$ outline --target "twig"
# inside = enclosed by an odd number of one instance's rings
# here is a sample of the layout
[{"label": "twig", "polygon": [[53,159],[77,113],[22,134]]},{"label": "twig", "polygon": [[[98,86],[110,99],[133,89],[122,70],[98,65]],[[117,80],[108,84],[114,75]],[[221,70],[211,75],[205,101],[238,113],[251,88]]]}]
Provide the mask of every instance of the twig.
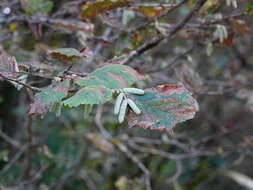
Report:
[{"label": "twig", "polygon": [[139,152],[144,152],[156,155],[160,155],[159,156],[174,160],[182,160],[195,157],[202,156],[208,156],[218,154],[215,152],[206,151],[196,150],[191,150],[191,152],[189,152],[181,154],[176,154],[165,152],[165,151],[154,148],[146,147],[135,144],[137,143],[132,142],[129,140],[128,142],[129,146],[130,146],[136,150],[141,151]]},{"label": "twig", "polygon": [[111,134],[107,131],[101,122],[101,119],[103,111],[103,106],[101,105],[102,106],[98,106],[95,117],[95,123],[98,128],[99,129],[102,136],[107,139],[111,139],[112,138]]},{"label": "twig", "polygon": [[179,64],[177,64],[179,60],[183,58],[188,54],[195,50],[195,46],[193,46],[184,52],[175,57],[173,60],[164,67],[151,70],[150,70],[146,73],[152,73],[162,71],[164,71],[171,68],[173,65],[174,67],[178,65]]},{"label": "twig", "polygon": [[205,26],[216,24],[230,19],[235,18],[246,16],[247,15],[243,12],[239,12],[241,13],[238,13],[230,15],[225,16],[220,19],[214,19],[209,21],[201,22],[203,23],[190,24],[190,23],[186,25],[186,28],[196,28],[207,27]]},{"label": "twig", "polygon": [[90,190],[97,190],[98,189],[96,185],[90,177],[88,173],[86,171],[82,170],[81,169],[79,176],[79,177],[85,181],[89,189]]},{"label": "twig", "polygon": [[133,137],[127,140],[130,140],[136,143],[151,144],[156,145],[160,145],[165,144],[174,145],[180,148],[185,151],[190,149],[189,148],[189,147],[175,139],[171,139],[165,142],[163,140],[159,139],[152,139],[140,137]]},{"label": "twig", "polygon": [[31,33],[29,30],[28,32],[24,32],[20,33],[22,32],[12,34],[8,34],[2,35],[0,37],[0,43],[3,43],[4,41],[11,40],[15,39],[15,38],[23,36]]},{"label": "twig", "polygon": [[160,35],[149,41],[145,43],[141,46],[135,50],[130,52],[126,58],[121,62],[121,64],[125,64],[130,61],[135,57],[142,54],[143,53],[152,48],[157,46],[159,43],[165,39],[170,38],[177,32],[184,27],[189,20],[193,17],[195,13],[197,13],[202,6],[203,6],[206,1],[207,0],[199,0],[196,5],[194,9],[189,13],[177,24],[169,31],[167,35]]},{"label": "twig", "polygon": [[205,137],[193,143],[192,146],[196,146],[195,147],[200,145],[203,144],[204,144],[212,140],[228,135],[234,132],[236,129],[231,130],[223,131],[220,133],[208,136]]},{"label": "twig", "polygon": [[30,180],[24,181],[20,184],[17,186],[22,186],[32,184],[39,180],[42,176],[42,175],[49,167],[49,165],[45,164],[47,165],[44,165],[37,171],[32,175],[34,177]]},{"label": "twig", "polygon": [[158,7],[169,8],[173,7],[178,6],[177,4],[163,3],[134,3],[131,7],[137,8],[140,7]]},{"label": "twig", "polygon": [[27,132],[27,140],[28,148],[26,153],[25,162],[25,167],[24,169],[22,178],[25,179],[29,179],[31,175],[32,165],[32,160],[34,155],[33,146],[33,119],[31,115],[27,115],[27,124],[26,128]]},{"label": "twig", "polygon": [[1,77],[5,80],[14,82],[24,86],[25,87],[31,90],[36,92],[40,92],[41,90],[41,89],[31,86],[16,79],[12,79],[5,76],[0,73],[0,77]]},{"label": "twig", "polygon": [[152,190],[150,179],[151,176],[150,172],[142,162],[127,148],[127,146],[120,141],[116,141],[118,142],[114,143],[118,148],[121,152],[122,152],[136,164],[144,174],[145,176],[145,178],[146,190]]},{"label": "twig", "polygon": [[50,186],[49,190],[61,190],[64,185],[68,183],[76,176],[77,176],[82,167],[83,161],[86,159],[87,155],[86,147],[84,147],[81,151],[81,152],[74,163],[73,164],[69,170],[68,168],[68,172],[64,173],[60,179]]},{"label": "twig", "polygon": [[182,0],[181,2],[177,4],[167,11],[162,14],[158,15],[158,16],[143,23],[137,27],[133,29],[129,30],[129,33],[135,33],[135,32],[145,28],[148,25],[154,22],[158,19],[168,15],[174,11],[179,7],[184,4],[188,1],[190,0]]},{"label": "twig", "polygon": [[[94,61],[96,57],[100,54],[100,50],[101,51],[103,46],[102,45],[99,41],[95,48],[93,52],[93,54],[87,61],[86,65],[91,65]],[[108,28],[104,31],[103,38],[106,42],[107,41],[110,34],[111,34],[112,30],[111,28]]]},{"label": "twig", "polygon": [[7,135],[0,129],[0,137],[2,138],[8,143],[17,148],[21,147],[20,146],[20,143],[17,141],[13,139]]},{"label": "twig", "polygon": [[19,150],[10,161],[6,166],[5,164],[5,166],[0,173],[0,176],[4,175],[12,166],[17,160],[21,157],[28,147],[28,145],[26,144],[22,146],[21,146]]},{"label": "twig", "polygon": [[174,175],[175,176],[173,176],[170,178],[166,179],[167,184],[168,183],[171,183],[177,180],[180,175],[181,175],[182,171],[182,165],[181,161],[176,161],[176,171]]}]

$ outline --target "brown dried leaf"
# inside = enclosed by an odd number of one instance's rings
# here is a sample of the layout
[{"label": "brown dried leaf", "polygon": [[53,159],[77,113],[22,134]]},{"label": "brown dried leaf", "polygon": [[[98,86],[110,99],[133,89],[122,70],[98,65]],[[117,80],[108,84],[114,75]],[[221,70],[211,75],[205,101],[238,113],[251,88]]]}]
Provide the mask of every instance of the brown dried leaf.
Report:
[{"label": "brown dried leaf", "polygon": [[245,22],[245,21],[237,19],[232,19],[232,17],[229,21],[233,27],[234,31],[239,34],[242,35],[243,35],[250,31],[250,30],[246,23]]}]

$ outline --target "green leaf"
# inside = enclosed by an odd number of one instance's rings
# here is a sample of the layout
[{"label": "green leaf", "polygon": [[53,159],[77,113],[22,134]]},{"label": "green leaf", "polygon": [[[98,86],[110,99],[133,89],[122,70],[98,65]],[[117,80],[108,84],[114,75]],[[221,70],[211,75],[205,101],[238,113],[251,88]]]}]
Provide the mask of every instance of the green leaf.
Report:
[{"label": "green leaf", "polygon": [[27,14],[46,14],[50,13],[53,7],[53,2],[49,0],[21,0],[21,4],[23,9],[24,9]]},{"label": "green leaf", "polygon": [[48,54],[52,57],[59,60],[64,61],[69,61],[73,59],[73,58],[82,57],[82,54],[77,50],[73,48],[58,48],[60,49],[51,50]]},{"label": "green leaf", "polygon": [[120,7],[124,7],[129,5],[130,3],[126,0],[102,0],[104,1],[88,2],[82,7],[81,17],[82,19],[93,18],[97,16],[97,15],[102,13],[106,11],[107,11]]},{"label": "green leaf", "polygon": [[103,86],[88,86],[90,87],[85,87],[81,89],[71,97],[67,99],[64,101],[63,102],[64,105],[70,107],[76,107],[80,105],[87,104],[93,105],[94,104],[102,104],[112,99],[112,97],[113,91]]},{"label": "green leaf", "polygon": [[128,66],[115,64],[110,64],[100,68],[93,72],[88,75],[87,77],[83,78],[76,79],[74,82],[80,86],[101,86],[101,85],[111,89],[123,88],[128,87],[134,84],[136,81],[145,79],[144,77],[132,68]]},{"label": "green leaf", "polygon": [[196,111],[198,111],[198,105],[195,99],[191,95],[189,91],[185,89],[183,85],[161,85],[154,88],[146,89],[144,95],[129,95],[130,98],[135,102],[137,106],[141,109],[142,113],[141,115],[137,115],[132,112],[131,111],[127,117],[127,120],[131,128],[136,125],[141,127],[146,128],[158,130],[162,130],[171,131],[174,126],[178,123],[183,122],[194,117]]},{"label": "green leaf", "polygon": [[45,113],[54,105],[61,102],[62,99],[67,96],[70,83],[70,82],[66,80],[66,81],[58,83],[52,86],[46,88],[41,92],[35,95],[34,101],[30,106],[29,114],[41,114]]}]

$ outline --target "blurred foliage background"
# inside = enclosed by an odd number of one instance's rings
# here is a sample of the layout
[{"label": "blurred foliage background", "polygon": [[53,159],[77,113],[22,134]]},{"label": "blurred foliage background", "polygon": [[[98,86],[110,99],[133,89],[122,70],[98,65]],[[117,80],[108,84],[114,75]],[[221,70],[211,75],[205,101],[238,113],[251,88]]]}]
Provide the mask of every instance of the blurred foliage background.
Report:
[{"label": "blurred foliage background", "polygon": [[[194,119],[178,125],[171,134],[161,131],[153,131],[137,127],[129,128],[126,123],[119,125],[112,111],[113,103],[96,106],[89,115],[84,114],[83,107],[68,110],[63,109],[61,115],[57,117],[54,112],[39,116],[28,114],[30,105],[34,94],[29,88],[24,87],[18,90],[8,79],[0,76],[0,190],[82,190],[86,189],[97,190],[141,190],[148,189],[163,190],[244,189],[253,189],[253,172],[252,168],[253,148],[253,82],[253,56],[252,13],[253,5],[250,0],[241,1],[231,0],[206,0],[196,9],[201,0],[166,0],[152,1],[110,0],[96,1],[74,0],[0,0],[0,53],[14,56],[23,73],[19,73],[19,77],[23,76],[26,84],[38,88],[46,87],[60,76],[68,77],[89,73],[102,64],[119,62],[127,60],[125,63],[149,78],[137,84],[140,89],[157,85],[183,83],[193,94],[200,106],[199,111]],[[72,62],[57,60],[48,55],[48,51],[58,48],[74,48],[86,52],[85,56]],[[139,48],[144,48],[131,58],[131,53]],[[163,39],[156,43],[150,43],[159,37]],[[178,31],[171,33],[179,25]]]}]

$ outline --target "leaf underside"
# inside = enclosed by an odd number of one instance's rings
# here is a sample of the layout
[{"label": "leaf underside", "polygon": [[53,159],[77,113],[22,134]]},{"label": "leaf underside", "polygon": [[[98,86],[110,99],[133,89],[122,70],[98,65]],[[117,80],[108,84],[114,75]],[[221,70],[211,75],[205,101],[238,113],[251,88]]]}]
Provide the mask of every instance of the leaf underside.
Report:
[{"label": "leaf underside", "polygon": [[130,111],[127,116],[127,120],[130,127],[137,126],[157,130],[162,130],[171,131],[173,127],[177,124],[193,118],[198,110],[198,105],[196,100],[192,97],[190,92],[182,85],[161,85],[154,88],[150,88],[145,90],[145,94],[143,96],[137,95],[130,95],[129,97],[135,102],[137,106],[141,109],[142,113],[141,115],[137,115]]}]

